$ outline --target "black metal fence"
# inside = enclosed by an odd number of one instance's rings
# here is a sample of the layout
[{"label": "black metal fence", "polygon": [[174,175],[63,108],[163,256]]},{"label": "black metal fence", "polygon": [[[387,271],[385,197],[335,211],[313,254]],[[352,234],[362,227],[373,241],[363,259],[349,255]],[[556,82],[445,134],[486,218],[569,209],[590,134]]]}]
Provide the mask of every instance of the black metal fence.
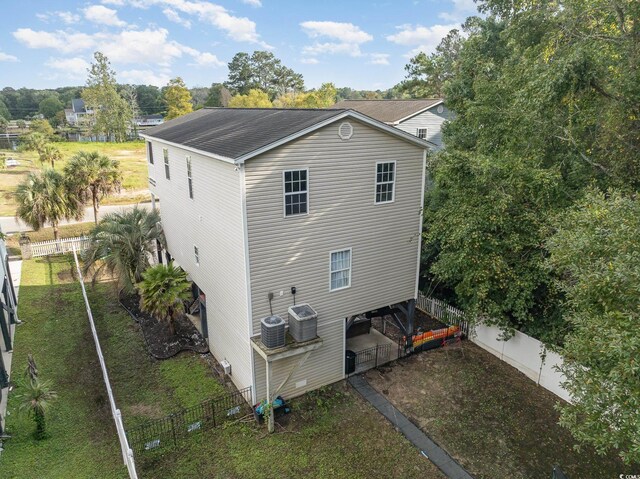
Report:
[{"label": "black metal fence", "polygon": [[160,448],[177,445],[178,440],[198,432],[220,426],[227,421],[252,412],[250,404],[251,400],[251,386],[230,394],[205,401],[195,406],[183,409],[160,419],[150,421],[142,425],[126,431],[129,445],[136,455]]},{"label": "black metal fence", "polygon": [[396,347],[392,348],[390,344],[378,344],[377,346],[355,352],[356,357],[355,360],[355,372],[361,372],[370,369],[375,368],[392,360],[397,359],[397,356],[392,358],[392,354],[396,352]]}]

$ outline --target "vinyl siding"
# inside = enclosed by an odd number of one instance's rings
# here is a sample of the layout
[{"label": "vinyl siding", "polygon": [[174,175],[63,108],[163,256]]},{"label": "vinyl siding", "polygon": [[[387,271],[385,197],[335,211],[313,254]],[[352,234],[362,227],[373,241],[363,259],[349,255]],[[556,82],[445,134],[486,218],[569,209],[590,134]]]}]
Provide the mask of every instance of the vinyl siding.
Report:
[{"label": "vinyl siding", "polygon": [[[245,163],[251,294],[254,332],[259,333],[259,319],[270,314],[268,292],[274,292],[273,312],[287,319],[287,308],[294,303],[289,288],[297,287],[296,303],[308,302],[318,313],[319,333],[324,340],[323,346],[311,355],[304,369],[295,373],[284,391],[293,396],[343,378],[344,335],[343,330],[346,317],[413,298],[415,294],[420,231],[423,149],[366,125],[350,120],[354,128],[353,137],[346,142],[338,138],[339,121],[250,160]],[[283,170],[309,169],[309,215],[285,217],[283,210]],[[333,292],[329,291],[330,251],[352,248],[351,287]],[[386,204],[374,205],[376,162],[396,160],[395,202]],[[257,355],[255,362],[258,399],[264,397],[264,361]],[[274,385],[279,384],[275,378],[287,375],[292,359],[274,366]],[[307,387],[295,388],[295,382],[307,379]]]},{"label": "vinyl siding", "polygon": [[[234,170],[234,165],[176,148],[153,140],[154,165],[149,164],[149,176],[155,179],[156,187],[150,186],[151,190],[160,200],[159,205],[169,252],[206,294],[209,343],[211,351],[218,360],[227,359],[232,365],[232,380],[240,388],[252,385],[251,356],[249,333],[247,286],[245,272],[244,232],[242,223],[241,182],[240,172]],[[190,199],[188,191],[186,156],[191,156],[194,199]],[[165,180],[164,163],[162,150],[165,146],[169,151],[170,180]],[[199,248],[199,265],[195,265],[194,244]]]},{"label": "vinyl siding", "polygon": [[400,129],[409,133],[416,135],[418,128],[427,128],[428,130],[426,139],[436,144],[438,150],[444,147],[442,139],[441,129],[443,123],[451,118],[451,112],[445,106],[442,113],[437,113],[437,106],[436,106],[428,110],[412,117],[395,126]]}]

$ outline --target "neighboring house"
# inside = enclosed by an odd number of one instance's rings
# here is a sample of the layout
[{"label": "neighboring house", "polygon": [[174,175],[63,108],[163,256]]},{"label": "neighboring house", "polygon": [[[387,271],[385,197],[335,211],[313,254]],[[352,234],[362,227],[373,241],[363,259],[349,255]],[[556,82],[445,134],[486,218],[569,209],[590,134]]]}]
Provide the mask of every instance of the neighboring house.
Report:
[{"label": "neighboring house", "polygon": [[443,148],[441,129],[443,123],[452,118],[452,112],[445,107],[443,98],[430,99],[392,100],[341,100],[331,108],[345,108],[355,110],[377,120],[412,134],[435,144],[437,149]]},{"label": "neighboring house", "polygon": [[135,125],[141,127],[147,127],[156,126],[164,123],[164,119],[162,115],[158,114],[154,114],[150,115],[143,115],[135,118],[134,121]]},{"label": "neighboring house", "polygon": [[[149,183],[153,198],[160,198],[162,223],[167,243],[167,253],[194,281],[194,298],[201,298],[201,328],[216,359],[230,363],[232,380],[240,388],[252,386],[254,403],[267,397],[267,376],[271,395],[295,396],[345,378],[346,332],[356,316],[396,304],[406,312],[408,327],[412,327],[418,280],[427,142],[349,109],[243,109],[205,108],[146,131]],[[291,342],[273,354],[260,347],[261,319],[274,314],[287,320],[290,305],[307,303],[318,313],[317,339],[304,343]]]},{"label": "neighboring house", "polygon": [[83,100],[81,99],[73,99],[71,102],[71,109],[65,109],[65,114],[66,120],[69,125],[74,126],[81,124],[86,117],[93,114],[93,110],[87,109]]}]

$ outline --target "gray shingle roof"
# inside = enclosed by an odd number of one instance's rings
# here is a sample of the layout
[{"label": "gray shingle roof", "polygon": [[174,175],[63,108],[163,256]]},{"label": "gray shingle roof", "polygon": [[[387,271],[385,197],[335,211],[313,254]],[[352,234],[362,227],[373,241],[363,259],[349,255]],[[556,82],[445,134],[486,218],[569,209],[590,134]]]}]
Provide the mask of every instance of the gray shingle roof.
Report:
[{"label": "gray shingle roof", "polygon": [[78,113],[82,113],[86,112],[85,105],[84,101],[81,99],[72,99],[72,109],[73,111]]},{"label": "gray shingle roof", "polygon": [[145,131],[145,135],[229,158],[236,159],[246,154],[282,139],[344,112],[342,109],[278,109],[274,108],[264,109],[232,108],[205,108],[169,121]]},{"label": "gray shingle roof", "polygon": [[393,123],[430,107],[442,101],[439,97],[432,99],[393,100],[341,100],[330,108],[351,109],[359,112],[377,120],[387,123]]}]

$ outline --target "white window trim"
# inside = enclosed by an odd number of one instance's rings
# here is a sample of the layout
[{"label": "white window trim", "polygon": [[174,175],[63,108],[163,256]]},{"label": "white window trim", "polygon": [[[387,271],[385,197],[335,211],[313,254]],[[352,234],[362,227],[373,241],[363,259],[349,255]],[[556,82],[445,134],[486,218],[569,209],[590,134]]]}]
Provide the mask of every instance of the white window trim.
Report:
[{"label": "white window trim", "polygon": [[[332,292],[338,291],[350,288],[352,283],[351,278],[352,280],[353,266],[353,256],[352,247],[340,249],[330,251],[329,256],[329,291]],[[343,252],[348,250],[350,254],[349,257],[350,260],[349,265],[349,280],[348,285],[339,288],[331,289],[331,276],[334,271],[331,270],[331,263],[332,255],[339,252]],[[342,269],[338,271],[343,271]]]},{"label": "white window trim", "polygon": [[[397,162],[394,160],[390,161],[382,161],[376,162],[374,176],[374,204],[379,205],[390,204],[395,202],[396,185],[397,173]],[[377,188],[378,184],[377,177],[377,170],[379,164],[387,164],[392,162],[394,165],[394,171],[392,195],[392,199],[387,201],[377,201]],[[380,184],[390,183],[392,182],[383,182]]]},{"label": "white window trim", "polygon": [[416,137],[420,138],[419,133],[420,130],[425,130],[425,135],[424,140],[427,140],[429,132],[427,127],[419,127],[421,128],[416,128]]},{"label": "white window trim", "polygon": [[[305,168],[295,168],[283,170],[282,175],[282,181],[283,203],[283,218],[293,218],[305,216],[309,215],[310,207],[310,182],[309,167]],[[286,196],[293,194],[299,193],[301,192],[290,193],[286,193],[285,178],[285,173],[294,171],[306,171],[306,175],[307,187],[306,191],[307,197],[307,209],[306,213],[302,213],[287,215],[286,212]]]},{"label": "white window trim", "polygon": [[196,266],[199,266],[200,264],[200,255],[199,249],[197,245],[194,245],[194,261]]},{"label": "white window trim", "polygon": [[164,148],[162,149],[163,153],[163,158],[164,174],[165,180],[170,181],[170,167],[169,156],[169,152],[168,148]]},{"label": "white window trim", "polygon": [[191,155],[186,155],[185,158],[186,162],[187,176],[187,190],[188,196],[190,200],[194,200],[193,187],[193,182],[192,159]]}]

